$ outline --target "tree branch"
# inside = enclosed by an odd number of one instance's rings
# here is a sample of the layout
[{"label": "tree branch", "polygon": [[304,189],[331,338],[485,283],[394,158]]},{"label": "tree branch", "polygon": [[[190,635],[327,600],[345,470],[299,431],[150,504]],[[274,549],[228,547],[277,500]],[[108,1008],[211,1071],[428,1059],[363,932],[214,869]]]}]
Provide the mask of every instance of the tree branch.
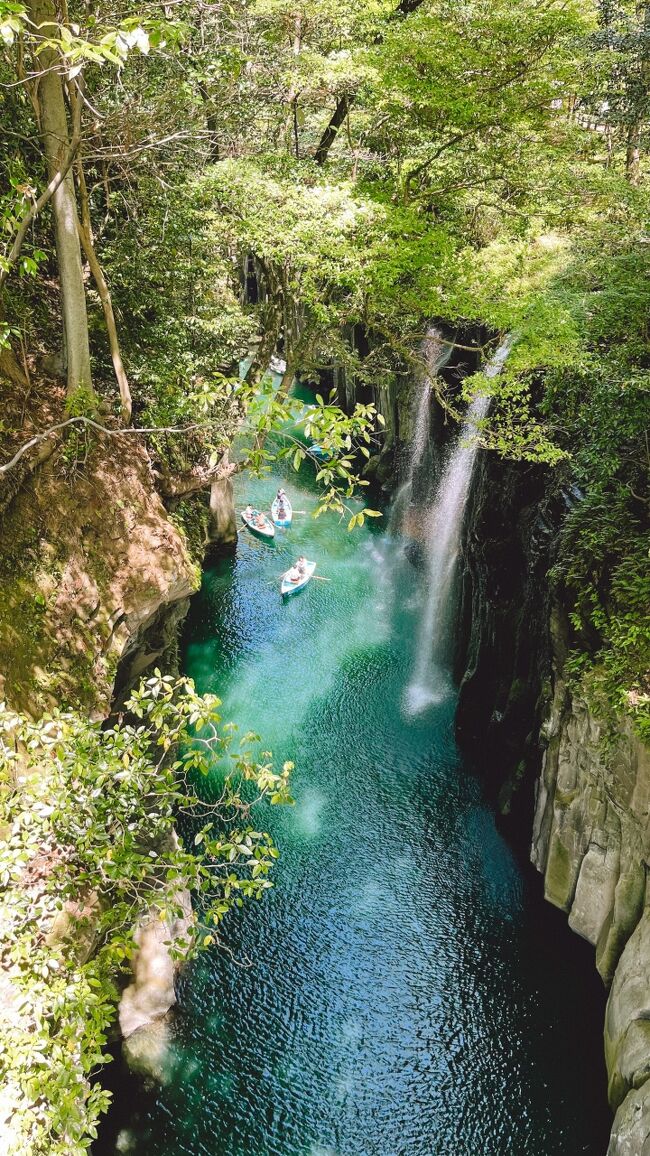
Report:
[{"label": "tree branch", "polygon": [[[340,128],[357,97],[357,91],[348,91],[338,98],[336,107],[320,139],[313,156],[315,162],[319,165],[323,165],[326,160]],[[410,15],[420,7],[425,0],[400,0],[400,2],[388,19],[393,20]],[[375,42],[380,44],[384,37],[379,33]]]},{"label": "tree branch", "polygon": [[11,471],[29,450],[62,429],[72,425],[86,425],[104,434],[111,436],[118,436],[156,434],[164,433],[169,434],[186,434],[202,427],[198,424],[182,427],[160,427],[113,429],[104,426],[92,419],[84,416],[70,418],[49,428],[35,436],[23,445],[19,449],[9,461],[0,466],[0,476],[6,474]]},{"label": "tree branch", "polygon": [[78,157],[77,172],[81,212],[81,218],[78,222],[78,230],[81,244],[98,291],[104,315],[108,335],[110,351],[120,395],[122,415],[125,422],[130,422],[132,413],[132,399],[128,380],[121,355],[117,328],[110,291],[94,247],[88,195],[81,157]]}]

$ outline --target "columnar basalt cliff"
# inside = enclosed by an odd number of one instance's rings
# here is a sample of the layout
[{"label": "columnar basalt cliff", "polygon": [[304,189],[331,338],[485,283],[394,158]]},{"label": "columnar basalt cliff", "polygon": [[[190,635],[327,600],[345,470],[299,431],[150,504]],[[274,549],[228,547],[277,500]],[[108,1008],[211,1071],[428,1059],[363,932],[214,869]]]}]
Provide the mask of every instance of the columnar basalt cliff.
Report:
[{"label": "columnar basalt cliff", "polygon": [[650,849],[650,754],[625,721],[613,732],[593,712],[588,703],[567,685],[564,668],[566,630],[561,610],[555,609],[552,622],[554,644],[553,697],[543,733],[547,745],[537,786],[532,852],[532,860],[544,875],[546,899],[567,912],[570,926],[596,947],[596,967],[610,988],[605,1023],[605,1045],[610,1103],[616,1114],[609,1156],[627,1156],[648,1151],[650,1132],[650,1009],[650,911],[648,907],[647,866]]},{"label": "columnar basalt cliff", "polygon": [[532,861],[543,874],[546,899],[568,913],[569,926],[595,946],[595,964],[609,990],[605,1026],[605,1051],[611,1108],[616,1113],[607,1156],[639,1156],[650,1151],[650,923],[647,885],[650,803],[650,756],[626,721],[605,721],[567,678],[568,613],[551,589],[547,577],[557,531],[572,497],[543,468],[503,462],[485,453],[478,461],[464,532],[458,655],[460,690],[457,724],[460,744],[487,769],[488,789],[498,802],[513,839],[528,843],[532,826]]},{"label": "columnar basalt cliff", "polygon": [[456,671],[460,687],[457,721],[458,737],[467,754],[479,758],[492,795],[499,798],[501,810],[506,814],[514,807],[516,820],[509,825],[514,839],[526,824],[519,816],[530,815],[532,786],[541,761],[540,729],[549,693],[551,650],[549,631],[550,595],[546,579],[554,534],[563,512],[561,497],[550,494],[548,471],[541,467],[503,461],[485,452],[478,457],[465,523],[462,550]]}]

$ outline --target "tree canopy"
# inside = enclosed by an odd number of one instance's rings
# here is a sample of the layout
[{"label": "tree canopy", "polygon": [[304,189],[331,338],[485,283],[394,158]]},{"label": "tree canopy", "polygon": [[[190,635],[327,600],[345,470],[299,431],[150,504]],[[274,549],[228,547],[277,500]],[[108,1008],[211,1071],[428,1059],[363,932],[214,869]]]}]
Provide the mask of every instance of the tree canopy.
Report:
[{"label": "tree canopy", "polygon": [[[143,439],[161,496],[171,507],[241,468],[265,469],[272,454],[285,454],[299,467],[308,435],[337,454],[319,470],[324,507],[343,512],[383,434],[382,386],[418,363],[421,339],[432,320],[486,357],[507,332],[513,335],[512,353],[498,378],[472,374],[458,391],[436,382],[439,401],[456,417],[475,390],[489,388],[493,401],[479,436],[487,450],[548,470],[559,492],[578,494],[562,528],[552,575],[571,611],[574,675],[617,715],[626,711],[648,735],[650,643],[647,624],[647,498],[650,337],[648,149],[650,142],[650,3],[634,0],[234,0],[227,5],[117,1],[100,12],[77,0],[0,0],[0,376],[8,401],[0,430],[0,479],[41,462],[54,426],[74,457],[79,428]],[[149,782],[152,751],[137,730],[102,730],[76,717],[58,716],[43,728],[8,720],[34,756],[54,740],[58,790],[74,788],[98,824],[110,802],[117,823],[121,799],[96,799],[75,750],[103,775],[135,747],[123,778],[134,806]],[[268,843],[241,829],[260,871],[236,876],[222,902],[261,890],[273,853]],[[166,688],[155,683],[168,706],[160,725],[185,734],[197,705],[187,686],[182,726]],[[101,1102],[92,1099],[73,1136],[47,1151],[82,1151]],[[288,392],[295,376],[315,387],[312,408],[296,407]],[[36,798],[37,827],[44,839],[61,816]],[[110,888],[112,880],[98,877],[97,848],[78,866],[94,886]],[[344,371],[358,402],[337,392],[333,370]],[[264,375],[274,355],[282,371],[275,389]],[[29,941],[17,910],[18,949],[28,955]],[[253,776],[263,791],[272,772],[264,765]],[[199,870],[171,857],[165,870]],[[32,839],[19,822],[15,839]],[[219,862],[232,851],[213,847]]]},{"label": "tree canopy", "polygon": [[[343,368],[367,403],[350,419],[335,396],[316,418],[321,436],[343,454],[338,475],[325,478],[324,504],[342,509],[360,479],[369,436],[382,437],[375,410],[386,377],[417,362],[419,341],[431,318],[483,341],[512,330],[517,340],[504,372],[489,385],[495,399],[481,435],[486,448],[555,467],[559,478],[579,477],[588,499],[575,523],[620,502],[635,543],[646,521],[648,319],[647,152],[650,114],[650,5],[629,0],[400,0],[363,0],[351,5],[332,0],[236,0],[231,6],[119,4],[103,15],[52,0],[0,4],[0,96],[3,250],[0,254],[0,366],[20,389],[41,369],[67,380],[66,416],[53,404],[51,419],[83,415],[175,433],[146,436],[165,500],[177,500],[246,463],[263,470],[270,451],[266,436],[297,417],[286,394],[295,374],[320,386],[334,367]],[[596,573],[585,560],[580,622],[605,656],[614,646],[609,602],[628,544],[614,545],[603,528],[605,560]],[[616,699],[647,704],[637,644]],[[286,362],[282,387],[261,405],[259,383],[274,352]],[[238,464],[227,455],[234,436],[246,431]],[[282,452],[301,458],[300,441],[289,439]],[[467,381],[465,397],[486,381]],[[458,400],[438,394],[453,412]],[[10,451],[26,438],[17,430]]]}]

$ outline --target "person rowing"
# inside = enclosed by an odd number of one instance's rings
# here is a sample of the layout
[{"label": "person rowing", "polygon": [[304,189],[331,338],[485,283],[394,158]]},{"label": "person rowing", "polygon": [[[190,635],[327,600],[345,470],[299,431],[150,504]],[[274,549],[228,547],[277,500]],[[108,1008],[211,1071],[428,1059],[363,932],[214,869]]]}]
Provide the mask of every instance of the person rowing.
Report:
[{"label": "person rowing", "polygon": [[316,561],[310,561],[301,555],[282,576],[281,585],[280,589],[283,595],[288,595],[303,589],[307,585],[314,574],[316,567]]},{"label": "person rowing", "polygon": [[280,488],[276,493],[271,504],[271,515],[275,525],[286,529],[291,525],[292,519],[292,508],[291,503],[284,489]]}]

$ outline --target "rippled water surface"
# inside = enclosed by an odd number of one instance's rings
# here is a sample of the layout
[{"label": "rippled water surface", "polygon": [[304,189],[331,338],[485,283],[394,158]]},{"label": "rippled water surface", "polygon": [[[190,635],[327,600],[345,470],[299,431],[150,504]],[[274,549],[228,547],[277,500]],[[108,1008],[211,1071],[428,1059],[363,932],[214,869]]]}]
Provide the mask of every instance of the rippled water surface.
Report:
[{"label": "rippled water surface", "polygon": [[[423,716],[405,717],[402,703],[412,668],[413,642],[424,594],[419,578],[381,531],[349,533],[333,519],[298,515],[293,530],[272,548],[242,534],[238,557],[207,573],[187,626],[183,663],[201,690],[217,691],[224,700],[223,715],[259,732],[278,758],[295,760],[295,808],[268,808],[257,822],[271,829],[282,850],[274,890],[259,904],[231,918],[226,933],[230,953],[207,953],[184,973],[165,1087],[137,1105],[120,1129],[115,1150],[153,1156],[567,1156],[604,1152],[602,1117],[589,1100],[603,1095],[595,1035],[585,1025],[585,999],[572,967],[536,923],[541,905],[530,902],[518,869],[499,835],[476,780],[463,770],[453,741],[453,699],[448,697]],[[303,549],[331,582],[316,582],[283,605],[275,577]],[[315,502],[307,482],[300,489],[286,482],[296,507],[309,510]],[[269,503],[277,478],[250,486],[245,496]],[[560,916],[551,928],[565,934]]]}]

